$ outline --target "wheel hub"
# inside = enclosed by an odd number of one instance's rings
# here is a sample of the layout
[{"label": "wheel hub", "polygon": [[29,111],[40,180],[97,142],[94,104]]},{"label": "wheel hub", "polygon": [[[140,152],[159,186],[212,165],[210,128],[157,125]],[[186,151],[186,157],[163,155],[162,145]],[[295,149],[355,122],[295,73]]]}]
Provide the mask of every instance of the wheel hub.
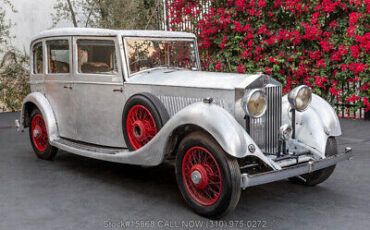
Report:
[{"label": "wheel hub", "polygon": [[33,134],[34,138],[38,138],[41,132],[40,132],[39,128],[35,128],[33,131]]},{"label": "wheel hub", "polygon": [[205,168],[201,165],[194,165],[191,170],[191,172],[190,177],[191,175],[191,180],[197,188],[202,189],[204,189],[208,184],[208,176]]},{"label": "wheel hub", "polygon": [[134,122],[134,135],[138,140],[142,140],[145,139],[146,135],[145,134],[145,126],[142,121],[139,120]]},{"label": "wheel hub", "polygon": [[199,171],[196,170],[192,172],[191,175],[191,179],[193,183],[197,185],[198,184],[200,183],[202,178],[201,179],[201,175]]}]

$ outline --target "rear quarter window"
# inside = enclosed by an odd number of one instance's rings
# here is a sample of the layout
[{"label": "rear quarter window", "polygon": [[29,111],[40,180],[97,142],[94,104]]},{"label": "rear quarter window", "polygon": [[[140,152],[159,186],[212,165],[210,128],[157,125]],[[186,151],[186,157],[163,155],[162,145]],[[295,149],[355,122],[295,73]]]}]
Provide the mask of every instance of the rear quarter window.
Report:
[{"label": "rear quarter window", "polygon": [[43,55],[43,49],[42,42],[37,42],[33,47],[33,51],[32,49],[33,55],[32,53],[33,59],[33,74],[43,74],[43,60],[44,62]]}]

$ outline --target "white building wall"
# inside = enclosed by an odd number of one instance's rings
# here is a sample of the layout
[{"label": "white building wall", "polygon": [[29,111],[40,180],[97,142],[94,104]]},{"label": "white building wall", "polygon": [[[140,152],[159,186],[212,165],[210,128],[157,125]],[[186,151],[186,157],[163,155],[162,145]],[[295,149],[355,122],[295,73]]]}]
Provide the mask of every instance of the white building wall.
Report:
[{"label": "white building wall", "polygon": [[[50,29],[52,26],[52,20],[51,13],[55,11],[53,7],[57,0],[11,0],[12,3],[17,12],[13,13],[7,6],[6,16],[6,20],[10,20],[15,24],[10,31],[12,36],[17,36],[11,40],[11,44],[17,48],[21,50],[25,49],[28,54],[30,42],[32,37],[38,33],[44,30]],[[57,25],[56,27],[71,27],[74,25],[72,23],[64,22]]]}]

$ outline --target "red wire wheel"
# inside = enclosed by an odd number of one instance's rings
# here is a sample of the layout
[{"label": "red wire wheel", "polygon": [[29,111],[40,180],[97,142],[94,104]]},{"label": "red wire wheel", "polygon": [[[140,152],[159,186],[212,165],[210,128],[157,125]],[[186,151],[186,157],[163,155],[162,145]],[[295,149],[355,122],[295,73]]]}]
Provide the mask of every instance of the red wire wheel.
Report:
[{"label": "red wire wheel", "polygon": [[43,152],[47,149],[48,145],[48,136],[45,123],[43,118],[41,114],[36,114],[33,118],[31,124],[31,130],[32,140],[34,144],[34,145],[38,151]]},{"label": "red wire wheel", "polygon": [[157,133],[157,127],[153,116],[147,108],[142,105],[134,105],[128,112],[126,123],[126,131],[130,142],[133,148],[136,150],[140,148],[150,141]]},{"label": "red wire wheel", "polygon": [[200,205],[209,206],[217,202],[221,194],[222,186],[222,182],[220,169],[217,162],[211,153],[207,149],[198,146],[194,146],[187,151],[184,156],[182,164],[182,174],[184,183],[187,190],[191,197]]}]

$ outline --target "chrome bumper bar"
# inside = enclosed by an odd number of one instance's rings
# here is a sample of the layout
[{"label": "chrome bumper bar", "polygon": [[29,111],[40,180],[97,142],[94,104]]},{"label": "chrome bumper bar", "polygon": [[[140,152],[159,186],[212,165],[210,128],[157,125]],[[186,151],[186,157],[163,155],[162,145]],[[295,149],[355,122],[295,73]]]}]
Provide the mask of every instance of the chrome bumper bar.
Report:
[{"label": "chrome bumper bar", "polygon": [[351,149],[344,153],[340,153],[326,158],[314,161],[308,161],[307,163],[303,163],[296,165],[284,168],[280,170],[271,171],[257,174],[249,175],[244,172],[241,176],[241,188],[243,189],[254,186],[281,180],[297,176],[308,173],[334,165],[339,162],[344,160],[348,160],[352,155]]}]

